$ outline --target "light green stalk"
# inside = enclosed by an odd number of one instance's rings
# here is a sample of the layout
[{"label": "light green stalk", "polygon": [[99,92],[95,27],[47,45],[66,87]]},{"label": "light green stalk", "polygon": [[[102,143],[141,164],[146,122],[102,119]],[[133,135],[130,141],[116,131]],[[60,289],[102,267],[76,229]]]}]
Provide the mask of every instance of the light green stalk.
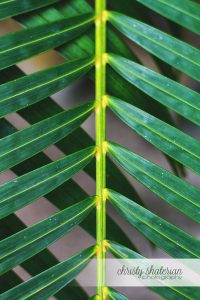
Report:
[{"label": "light green stalk", "polygon": [[97,206],[96,212],[97,228],[97,294],[99,297],[99,299],[104,299],[105,276],[106,266],[105,264],[106,252],[105,242],[106,238],[106,192],[105,194],[106,182],[106,112],[107,97],[106,96],[106,62],[107,58],[106,51],[106,21],[107,17],[106,8],[106,0],[96,0],[95,6],[96,18],[95,22],[96,28],[96,36],[95,40],[96,48],[96,61],[95,65],[96,69],[96,138],[97,153],[96,158],[96,184]]}]

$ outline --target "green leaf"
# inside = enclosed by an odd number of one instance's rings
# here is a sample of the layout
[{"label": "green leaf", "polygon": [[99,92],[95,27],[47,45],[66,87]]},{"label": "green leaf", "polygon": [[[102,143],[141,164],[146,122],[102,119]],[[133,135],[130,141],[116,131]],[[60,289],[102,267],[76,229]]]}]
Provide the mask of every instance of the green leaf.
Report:
[{"label": "green leaf", "polygon": [[115,55],[111,54],[109,57],[109,62],[112,67],[122,76],[128,81],[140,89],[147,94],[151,96],[156,100],[161,103],[198,125],[200,125],[200,94],[159,74],[149,69],[142,66],[122,57]]},{"label": "green leaf", "polygon": [[27,106],[37,102],[54,93],[62,89],[82,76],[90,69],[93,63],[90,59],[81,59],[83,60],[70,61],[52,68],[31,74],[4,84],[0,85],[0,118],[8,114],[19,110]]},{"label": "green leaf", "polygon": [[200,142],[179,130],[156,118],[147,113],[125,102],[115,98],[109,96],[109,106],[114,113],[123,121],[130,127],[149,142],[158,148],[163,152],[167,154],[191,169],[200,175]]},{"label": "green leaf", "polygon": [[[51,203],[61,210],[88,196],[73,180],[69,180],[49,193],[45,196]],[[61,144],[63,153],[74,152],[94,144],[94,142],[80,127],[76,132],[70,135],[70,140],[63,140],[58,143]],[[12,168],[15,173],[20,176],[51,162],[51,160],[43,153],[39,153],[39,154]],[[122,185],[121,189],[125,188],[127,192],[126,194],[131,195],[138,199],[136,193],[129,182],[127,181],[125,177],[109,159],[108,162],[108,167],[111,168],[107,175],[110,186],[114,188],[120,181]],[[113,221],[111,217],[107,216],[108,232],[109,238],[113,237],[116,240],[130,247],[134,247],[121,228]],[[96,229],[93,225],[95,222],[95,213],[91,213],[88,217],[81,225],[86,231],[94,237],[96,236]],[[43,115],[48,108],[53,108],[55,113],[63,110],[58,105],[51,100],[51,102],[46,101],[42,102],[42,106],[39,106],[37,112],[39,113],[35,116],[39,118],[41,110]],[[0,122],[0,135],[2,136],[16,132],[16,129],[3,118]],[[85,170],[95,178],[95,163],[92,163],[87,166]],[[18,228],[16,222],[12,222],[9,218],[8,224],[12,224],[12,228]],[[32,120],[32,107],[31,107],[26,115]],[[71,151],[67,151],[71,148]],[[67,202],[66,199],[66,194],[67,196]]]},{"label": "green leaf", "polygon": [[171,36],[157,29],[146,24],[124,15],[116,12],[109,12],[109,19],[112,25],[113,25],[122,33],[130,39],[154,55],[170,65],[192,77],[192,78],[200,81],[200,74],[199,70],[200,66],[200,51],[186,43]]},{"label": "green leaf", "polygon": [[89,115],[94,107],[94,102],[89,102],[89,103],[81,105],[77,107],[60,113],[56,115],[38,123],[27,128],[10,135],[0,140],[0,158],[2,162],[0,166],[0,171],[3,171],[17,164],[50,146],[54,144],[69,134],[81,125],[81,124]]},{"label": "green leaf", "polygon": [[70,231],[80,223],[89,213],[95,206],[95,197],[91,197],[76,204],[70,207],[51,216],[44,220],[9,237],[0,242],[0,275],[8,271],[14,267],[20,264],[29,258],[46,248],[65,234]]},{"label": "green leaf", "polygon": [[[48,98],[29,107],[25,108],[19,112],[22,117],[30,123],[33,124],[55,115],[63,111],[61,107],[51,99]],[[66,154],[70,154],[74,152],[78,151],[86,147],[94,145],[93,140],[81,127],[67,137],[58,142],[56,145],[60,149]],[[142,203],[142,202],[136,191],[134,189],[131,184],[126,178],[112,162],[110,159],[106,162],[108,166],[107,181],[112,188],[119,187],[119,183],[121,187],[120,193],[126,190],[126,194],[128,197],[134,194],[134,198],[138,200],[138,203]],[[0,137],[3,137],[14,132],[14,127],[7,122],[0,120]],[[0,75],[0,80],[5,80],[5,78],[13,79],[13,75],[21,76],[22,72],[18,69],[16,67],[12,67],[11,70],[7,69],[3,71],[4,77]],[[91,177],[95,178],[96,175],[95,162],[88,165],[85,170]],[[28,161],[26,161],[24,165],[20,165],[16,170],[15,166],[14,171],[18,174],[21,169],[25,168],[24,173],[28,172],[27,168]],[[33,166],[38,162],[34,161]]]},{"label": "green leaf", "polygon": [[109,142],[108,146],[109,152],[112,158],[117,162],[131,175],[142,184],[145,186],[164,200],[175,207],[189,217],[196,221],[200,223],[200,198],[199,200],[200,189],[181,179],[177,177],[168,171],[151,162],[136,154],[120,146]]},{"label": "green leaf", "polygon": [[89,261],[94,255],[96,251],[94,247],[91,247],[87,249],[72,257],[65,261],[60,263],[44,272],[38,275],[6,292],[1,295],[1,299],[4,300],[10,299],[15,300],[24,299],[47,299],[53,295],[61,289],[71,281],[85,268]]},{"label": "green leaf", "polygon": [[108,198],[112,204],[123,217],[133,226],[150,240],[156,245],[169,254],[173,257],[180,258],[200,258],[200,241],[195,238],[182,230],[161,218],[144,208],[135,203],[131,200],[112,190],[108,190]]},{"label": "green leaf", "polygon": [[[22,263],[21,265],[30,275],[34,276],[38,274],[55,265],[58,261],[54,255],[47,249],[44,250]],[[0,221],[1,228],[7,229],[1,232],[0,240],[1,240],[18,232],[26,227],[22,222],[22,221],[18,219],[16,215],[12,214]],[[56,299],[61,300],[68,295],[69,299],[76,300],[80,300],[87,299],[87,296],[84,290],[80,287],[76,281],[72,281],[70,285],[64,288],[56,294]],[[0,277],[0,293],[4,292],[22,282],[22,280],[18,277],[16,273],[9,271]],[[6,281],[10,273],[13,278],[12,282]]]},{"label": "green leaf", "polygon": [[17,63],[25,59],[41,53],[50,49],[55,48],[64,43],[76,37],[82,33],[92,24],[94,18],[90,13],[85,15],[81,15],[73,18],[65,19],[45,25],[39,26],[35,28],[24,30],[17,32],[13,33],[0,37],[0,69],[2,69]]},{"label": "green leaf", "polygon": [[0,219],[23,207],[29,204],[33,201],[43,196],[51,191],[66,181],[74,175],[81,170],[91,161],[94,156],[95,150],[93,146],[88,148],[80,151],[58,160],[47,165],[15,179],[11,181],[0,186]]},{"label": "green leaf", "polygon": [[192,31],[198,34],[200,34],[200,5],[190,0],[182,0],[180,3],[180,0],[136,0],[151,9],[155,11],[165,17],[171,20]]},{"label": "green leaf", "polygon": [[[148,287],[148,288],[161,296],[165,299],[171,300],[174,299],[178,299],[182,300],[189,299],[198,299],[199,292],[199,288],[189,287],[170,287],[172,286],[167,287],[163,286],[164,287]],[[113,255],[120,259],[144,259],[146,258],[142,256],[136,252],[125,247],[117,243],[108,241],[108,248]],[[151,258],[148,263],[151,264]]]},{"label": "green leaf", "polygon": [[0,3],[0,19],[4,19],[10,17],[20,14],[30,11],[35,10],[41,7],[46,6],[57,2],[60,0],[42,0],[44,1],[36,0],[1,0]]},{"label": "green leaf", "polygon": [[[122,78],[108,66],[107,71],[107,86],[108,90],[113,96],[120,97],[131,103],[136,105],[154,115],[158,115],[161,119],[173,124],[173,121],[168,111],[164,106],[154,102],[151,98],[140,91]],[[85,0],[74,0],[67,4],[65,3],[61,3],[54,8],[46,8],[40,11],[40,13],[35,13],[26,17],[24,15],[17,19],[24,25],[29,28],[43,24],[62,19],[63,17],[67,18],[78,15],[81,13],[94,13],[92,8]],[[72,59],[86,57],[93,55],[95,50],[94,39],[94,31],[90,32],[62,46],[57,49],[65,58]],[[119,38],[114,31],[108,28],[107,33],[107,51],[119,54],[130,59],[134,60],[137,59],[124,42],[122,47],[122,39],[119,43]],[[90,78],[95,79],[94,73],[91,70],[90,74]]]},{"label": "green leaf", "polygon": [[128,298],[117,291],[113,289],[109,288],[108,289],[108,293],[109,299],[114,300],[129,300],[129,298]]}]

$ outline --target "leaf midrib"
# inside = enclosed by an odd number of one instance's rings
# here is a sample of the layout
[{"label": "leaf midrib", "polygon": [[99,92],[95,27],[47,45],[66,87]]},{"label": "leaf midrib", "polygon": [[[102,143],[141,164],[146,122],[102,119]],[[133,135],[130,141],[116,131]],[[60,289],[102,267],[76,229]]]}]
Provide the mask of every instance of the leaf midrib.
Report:
[{"label": "leaf midrib", "polygon": [[16,0],[6,0],[8,1],[1,2],[0,5],[2,5],[12,2],[16,2]]}]

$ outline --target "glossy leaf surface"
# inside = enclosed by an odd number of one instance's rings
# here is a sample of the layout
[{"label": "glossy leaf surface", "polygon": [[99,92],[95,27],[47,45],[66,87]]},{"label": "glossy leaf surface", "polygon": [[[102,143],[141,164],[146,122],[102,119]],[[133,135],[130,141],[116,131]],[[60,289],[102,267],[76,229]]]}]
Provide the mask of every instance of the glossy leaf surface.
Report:
[{"label": "glossy leaf surface", "polygon": [[114,113],[131,128],[144,138],[149,142],[158,148],[163,152],[167,154],[184,165],[192,169],[196,173],[200,174],[200,141],[191,137],[177,129],[143,111],[138,108],[131,105],[125,102],[113,97],[109,97],[109,106]]},{"label": "glossy leaf surface", "polygon": [[16,133],[10,135],[0,140],[0,158],[1,162],[0,167],[0,171],[3,171],[17,164],[50,146],[54,144],[71,133],[73,131],[80,126],[83,121],[89,116],[94,107],[94,103],[88,103],[77,107],[63,112],[29,127]]},{"label": "glossy leaf surface", "polygon": [[16,80],[11,81],[7,83],[0,85],[0,118],[10,113],[15,112],[27,106],[37,102],[62,89],[82,76],[90,69],[93,63],[90,59],[84,59],[80,60],[68,62],[43,71],[40,71],[30,75],[25,76]]},{"label": "glossy leaf surface", "polygon": [[66,181],[74,175],[85,167],[91,160],[94,156],[95,150],[93,146],[88,148],[80,151],[58,160],[15,179],[11,181],[0,186],[0,207],[1,209],[0,218],[2,218],[29,204],[33,201],[41,197],[50,192],[57,187]]},{"label": "glossy leaf surface", "polygon": [[199,200],[200,189],[181,179],[177,177],[168,171],[132,152],[118,145],[109,143],[108,148],[110,154],[114,159],[117,162],[130,174],[141,183],[164,200],[175,207],[188,216],[194,220],[200,223],[200,198]]},{"label": "glossy leaf surface", "polygon": [[45,25],[31,29],[24,30],[6,35],[0,37],[0,69],[2,69],[17,63],[25,59],[41,53],[50,49],[55,48],[68,41],[74,38],[86,30],[88,26],[92,24],[93,20],[93,16],[88,14],[82,16],[66,19],[65,19]]},{"label": "glossy leaf surface", "polygon": [[15,300],[24,299],[47,299],[53,295],[75,278],[84,268],[88,263],[90,259],[94,256],[96,248],[92,247],[85,250],[63,262],[62,262],[42,273],[32,278],[26,282],[21,284],[14,288],[6,292],[1,295],[1,299],[4,300],[11,299]]},{"label": "glossy leaf surface", "polygon": [[109,62],[112,67],[122,76],[128,81],[159,102],[183,116],[188,119],[195,124],[200,125],[200,94],[188,88],[165,77],[147,68],[135,63],[134,62],[119,56],[111,54],[109,57]]},{"label": "glossy leaf surface", "polygon": [[0,242],[0,274],[6,272],[44,249],[60,238],[75,227],[88,215],[91,210],[95,205],[95,198],[89,198],[70,207],[51,216],[44,220],[9,237]]},{"label": "glossy leaf surface", "polygon": [[180,258],[200,258],[200,241],[168,222],[161,218],[144,208],[135,203],[131,200],[125,197],[114,191],[110,190],[108,192],[108,199],[122,216],[133,226],[155,244],[173,257]]},{"label": "glossy leaf surface", "polygon": [[198,34],[200,34],[200,5],[190,0],[177,0],[137,0],[137,2],[139,2],[163,16]]},{"label": "glossy leaf surface", "polygon": [[13,1],[7,0],[1,0],[0,3],[0,19],[3,19],[20,14],[30,11],[35,10],[41,7],[46,6],[57,2],[60,0],[42,0],[44,1],[36,0],[11,0]]},{"label": "glossy leaf surface", "polygon": [[171,36],[153,27],[122,14],[115,12],[109,12],[109,19],[112,24],[125,35],[130,39],[148,51],[162,60],[196,80],[200,81],[200,74],[199,70],[200,68],[200,51],[186,43]]}]

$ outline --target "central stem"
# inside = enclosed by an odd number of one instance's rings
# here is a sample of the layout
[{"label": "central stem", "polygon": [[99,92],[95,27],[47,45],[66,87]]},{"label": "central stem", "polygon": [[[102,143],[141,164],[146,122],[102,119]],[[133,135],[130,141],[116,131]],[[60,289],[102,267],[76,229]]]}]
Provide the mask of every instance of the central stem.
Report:
[{"label": "central stem", "polygon": [[106,249],[105,245],[106,235],[106,197],[105,193],[106,183],[106,141],[105,143],[106,135],[106,74],[106,23],[106,0],[96,0],[95,6],[96,18],[95,24],[96,26],[95,34],[96,33],[95,39],[96,51],[96,62],[95,66],[96,70],[95,86],[96,90],[96,144],[97,148],[96,161],[96,184],[97,206],[96,217],[97,215],[97,244],[98,248],[97,255],[97,294],[100,299],[104,299],[105,276],[106,268],[105,257],[106,259]]}]

